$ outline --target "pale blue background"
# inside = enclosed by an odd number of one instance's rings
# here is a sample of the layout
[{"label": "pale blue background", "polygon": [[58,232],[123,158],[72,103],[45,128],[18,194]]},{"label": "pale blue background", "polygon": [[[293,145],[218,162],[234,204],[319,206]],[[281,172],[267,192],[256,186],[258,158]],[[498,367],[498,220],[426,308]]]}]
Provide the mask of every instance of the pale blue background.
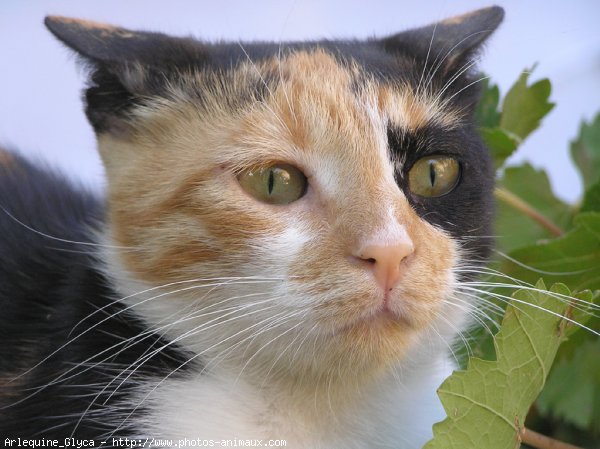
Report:
[{"label": "pale blue background", "polygon": [[[286,40],[292,39],[381,36],[488,5],[488,2],[472,0],[320,1],[316,0],[210,1],[76,1],[72,0],[38,1],[0,0],[0,143],[52,162],[93,187],[103,186],[102,168],[96,154],[93,134],[83,115],[80,98],[83,81],[81,70],[76,69],[74,58],[41,25],[45,14],[56,14],[105,21],[135,29],[148,29],[182,35],[192,34],[205,39],[253,39]],[[481,67],[493,76],[504,93],[523,68],[539,63],[532,78],[549,77],[555,87],[551,98],[558,104],[538,132],[528,139],[515,162],[524,158],[549,169],[557,194],[572,201],[582,193],[580,183],[566,152],[567,142],[576,136],[582,118],[591,119],[600,108],[600,1],[497,1],[506,10],[506,21],[488,44]]]}]

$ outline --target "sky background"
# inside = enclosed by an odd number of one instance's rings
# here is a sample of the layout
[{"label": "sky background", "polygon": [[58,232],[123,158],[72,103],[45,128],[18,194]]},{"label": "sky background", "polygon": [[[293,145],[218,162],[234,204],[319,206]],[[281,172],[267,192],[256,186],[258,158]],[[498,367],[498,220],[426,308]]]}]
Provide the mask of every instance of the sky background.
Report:
[{"label": "sky background", "polygon": [[[322,38],[383,36],[493,4],[474,0],[397,0],[391,1],[319,0],[187,1],[180,0],[162,1],[121,0],[83,1],[0,0],[0,144],[45,161],[64,170],[71,176],[94,188],[104,188],[103,171],[95,149],[94,135],[84,116],[80,96],[85,81],[83,71],[76,67],[74,56],[46,31],[42,22],[45,15],[55,14],[107,22],[133,29],[143,29],[210,40],[289,40]],[[558,1],[507,1],[495,2],[506,9],[506,20],[485,48],[480,68],[491,75],[503,95],[523,70],[538,63],[531,79],[550,78],[554,88],[550,99],[558,104],[536,133],[529,137],[512,163],[529,160],[537,167],[547,168],[558,196],[573,201],[581,195],[581,184],[567,152],[568,142],[576,137],[582,119],[589,121],[600,111],[600,0]]]}]

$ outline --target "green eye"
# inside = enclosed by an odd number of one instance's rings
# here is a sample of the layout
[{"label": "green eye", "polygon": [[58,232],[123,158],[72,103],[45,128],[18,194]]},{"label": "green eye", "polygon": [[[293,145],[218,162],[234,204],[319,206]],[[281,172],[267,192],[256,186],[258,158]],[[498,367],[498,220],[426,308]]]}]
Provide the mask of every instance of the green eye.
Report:
[{"label": "green eye", "polygon": [[270,204],[288,204],[297,200],[304,195],[307,187],[307,180],[304,174],[297,168],[287,164],[274,164],[274,165],[246,170],[238,175],[238,179],[240,184],[244,190],[258,200]]},{"label": "green eye", "polygon": [[457,185],[460,175],[460,166],[457,160],[449,157],[436,156],[419,159],[409,171],[409,188],[414,194],[425,197],[438,197],[447,194]]}]

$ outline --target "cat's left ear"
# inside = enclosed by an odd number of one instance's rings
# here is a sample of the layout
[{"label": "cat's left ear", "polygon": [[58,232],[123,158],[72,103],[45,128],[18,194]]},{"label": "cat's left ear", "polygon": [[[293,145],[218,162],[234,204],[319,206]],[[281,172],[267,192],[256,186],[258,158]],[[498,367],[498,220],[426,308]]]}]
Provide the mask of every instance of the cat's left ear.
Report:
[{"label": "cat's left ear", "polygon": [[462,69],[479,49],[484,42],[496,29],[504,19],[504,10],[500,7],[494,6],[487,8],[481,9],[462,15],[454,17],[423,27],[402,32],[381,40],[383,47],[390,52],[400,51],[404,53],[408,52],[411,56],[424,63],[426,62],[434,67],[439,67],[446,73]]},{"label": "cat's left ear", "polygon": [[163,66],[167,63],[179,65],[185,60],[196,59],[203,59],[208,54],[194,39],[173,37],[160,33],[152,32],[136,31],[103,23],[58,16],[47,16],[44,22],[47,27],[58,39],[85,59],[94,64],[113,65],[122,65],[134,63],[139,63],[151,66]]},{"label": "cat's left ear", "polygon": [[128,112],[148,98],[161,95],[170,81],[193,64],[200,64],[208,58],[207,48],[192,39],[171,37],[160,33],[135,31],[102,23],[56,16],[47,16],[44,24],[63,43],[76,52],[89,70],[89,85],[86,91],[86,115],[97,133],[117,133],[126,129]]}]

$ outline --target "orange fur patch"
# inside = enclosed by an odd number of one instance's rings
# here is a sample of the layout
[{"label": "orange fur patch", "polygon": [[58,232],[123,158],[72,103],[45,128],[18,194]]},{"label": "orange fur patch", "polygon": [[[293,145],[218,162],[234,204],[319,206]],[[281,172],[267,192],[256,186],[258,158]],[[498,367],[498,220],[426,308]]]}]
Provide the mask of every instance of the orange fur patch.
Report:
[{"label": "orange fur patch", "polygon": [[459,25],[468,19],[473,17],[479,14],[478,10],[473,12],[471,12],[456,16],[443,20],[439,22],[440,24],[449,25]]},{"label": "orange fur patch", "polygon": [[87,30],[96,30],[100,32],[102,37],[117,36],[123,38],[130,38],[134,36],[134,33],[125,29],[112,25],[100,22],[91,21],[91,20],[78,19],[61,16],[49,16],[48,19],[54,22],[58,22],[71,25],[76,25]]},{"label": "orange fur patch", "polygon": [[[362,362],[384,365],[399,358],[415,334],[423,330],[439,310],[450,287],[450,272],[456,256],[453,241],[443,232],[423,221],[414,211],[396,183],[388,152],[386,130],[390,121],[402,129],[415,130],[431,123],[451,127],[461,118],[431,96],[419,95],[405,86],[385,86],[363,74],[357,66],[343,66],[324,50],[301,51],[255,66],[248,62],[231,75],[227,83],[211,84],[213,73],[197,73],[181,82],[205,93],[201,105],[186,95],[184,88],[173,87],[172,97],[136,111],[132,121],[135,131],[124,140],[101,135],[99,145],[109,178],[109,212],[112,236],[117,244],[132,248],[121,253],[126,268],[136,277],[157,285],[200,277],[252,275],[259,269],[264,276],[283,272],[288,276],[287,295],[312,301],[304,305],[312,320],[332,332],[330,357],[343,357],[351,347],[363,357]],[[349,257],[359,243],[387,224],[391,217],[404,227],[416,247],[406,264],[402,281],[393,294],[394,306],[408,314],[403,322],[380,321],[377,333],[360,319],[380,305],[382,299],[370,272]],[[287,206],[271,206],[259,203],[241,189],[235,177],[239,170],[270,162],[285,162],[299,167],[308,176],[310,186],[305,197]],[[247,91],[264,77],[277,80],[264,98],[249,98]],[[306,237],[309,241],[280,241],[289,229]]]},{"label": "orange fur patch", "polygon": [[0,165],[7,167],[12,165],[14,163],[14,159],[10,153],[0,148]]},{"label": "orange fur patch", "polygon": [[388,113],[390,121],[400,128],[406,130],[413,132],[432,124],[446,128],[453,128],[461,119],[459,112],[447,108],[444,103],[433,95],[429,94],[422,94],[418,96],[410,89],[405,87],[400,89],[390,86],[381,86],[378,91],[380,108]]}]

